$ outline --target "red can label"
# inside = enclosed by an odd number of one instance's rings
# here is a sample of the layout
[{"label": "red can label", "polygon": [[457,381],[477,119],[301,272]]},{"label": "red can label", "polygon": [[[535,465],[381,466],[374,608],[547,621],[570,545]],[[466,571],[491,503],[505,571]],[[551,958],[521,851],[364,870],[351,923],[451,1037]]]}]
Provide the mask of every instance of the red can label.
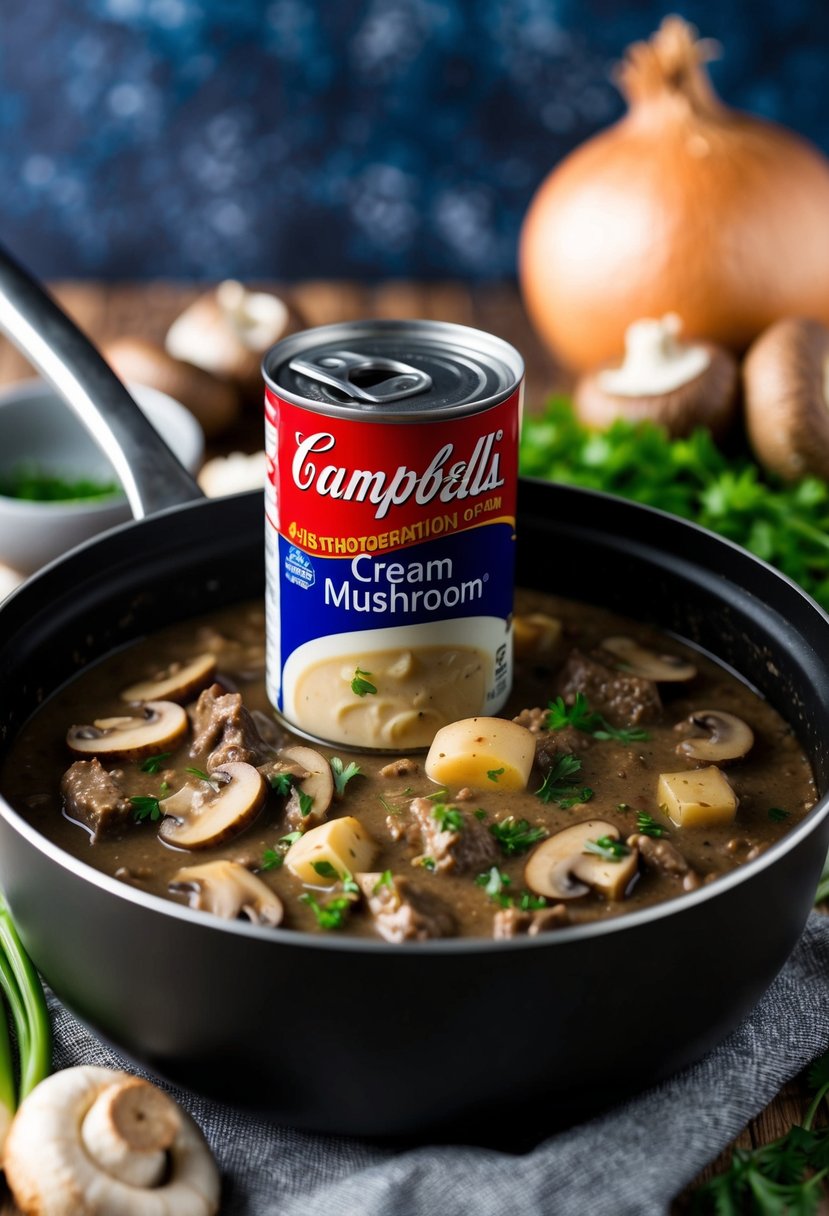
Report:
[{"label": "red can label", "polygon": [[511,635],[520,389],[484,411],[439,421],[379,422],[323,414],[281,398],[269,388],[266,394],[268,639],[269,695],[286,720],[313,737],[360,747],[414,748],[428,745],[436,730],[451,720],[496,712],[507,698],[511,682]]}]

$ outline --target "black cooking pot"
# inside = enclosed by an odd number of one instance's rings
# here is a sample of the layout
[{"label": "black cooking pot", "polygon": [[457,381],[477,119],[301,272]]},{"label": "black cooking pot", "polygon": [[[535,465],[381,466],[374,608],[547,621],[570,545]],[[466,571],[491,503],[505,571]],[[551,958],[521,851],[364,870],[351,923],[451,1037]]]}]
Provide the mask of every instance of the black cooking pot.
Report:
[{"label": "black cooking pot", "polygon": [[[62,1000],[109,1041],[163,1076],[202,1092],[265,1110],[284,1122],[330,1131],[394,1136],[454,1125],[471,1138],[494,1121],[502,1127],[540,1107],[548,1120],[571,1118],[682,1067],[720,1040],[750,1008],[781,967],[804,926],[829,842],[829,804],[824,797],[808,817],[762,856],[700,891],[605,923],[566,928],[544,937],[503,942],[452,940],[405,945],[228,923],[135,890],[66,855],[0,800],[0,880],[31,957]],[[746,552],[694,526],[643,507],[575,489],[526,481],[519,495],[518,580],[525,586],[573,595],[672,630],[736,669],[792,723],[811,759],[821,792],[829,783],[825,724],[829,721],[829,618],[797,587]],[[252,493],[225,500],[189,502],[109,533],[53,564],[0,608],[0,736],[4,748],[42,699],[96,658],[159,627],[263,592],[262,496]],[[41,316],[45,306],[9,262],[0,271],[0,324],[32,353],[19,318]],[[166,464],[176,494],[193,494],[187,475]],[[119,395],[97,364],[90,392]],[[63,331],[51,313],[49,349],[61,344]],[[133,479],[132,499],[140,506],[144,461]]]}]

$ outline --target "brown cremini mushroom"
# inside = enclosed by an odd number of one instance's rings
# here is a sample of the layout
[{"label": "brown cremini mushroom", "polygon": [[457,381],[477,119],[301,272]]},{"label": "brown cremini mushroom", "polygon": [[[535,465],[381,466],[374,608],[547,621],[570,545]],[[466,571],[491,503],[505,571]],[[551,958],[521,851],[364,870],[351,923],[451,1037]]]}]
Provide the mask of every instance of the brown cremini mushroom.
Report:
[{"label": "brown cremini mushroom", "polygon": [[238,391],[234,386],[215,377],[201,368],[173,357],[159,345],[139,337],[123,337],[106,344],[102,349],[105,358],[121,379],[147,385],[166,393],[181,403],[194,415],[208,438],[215,437],[225,431],[237,418],[239,411]]},{"label": "brown cremini mushroom", "polygon": [[67,731],[66,742],[72,753],[86,757],[91,756],[138,759],[164,749],[171,750],[181,742],[188,730],[188,718],[182,707],[170,701],[143,702],[136,714],[95,719],[92,724],[74,725]]},{"label": "brown cremini mushroom", "polygon": [[739,717],[723,710],[697,710],[685,720],[695,732],[693,736],[683,739],[675,749],[678,755],[708,764],[717,764],[742,758],[750,751],[755,740],[751,727]]},{"label": "brown cremini mushroom", "polygon": [[591,888],[611,901],[623,898],[637,872],[639,851],[620,842],[620,833],[613,823],[599,820],[588,820],[573,825],[548,838],[535,848],[525,865],[524,880],[530,891],[554,900],[565,900],[585,896]]},{"label": "brown cremini mushroom", "polygon": [[169,1096],[153,1084],[124,1072],[84,1065],[57,1072],[40,1083],[22,1103],[12,1123],[4,1151],[4,1172],[18,1208],[29,1216],[108,1216],[168,1216],[183,1212],[191,1216],[211,1216],[219,1211],[220,1182],[218,1169],[199,1127]]},{"label": "brown cremini mushroom", "polygon": [[809,473],[829,481],[829,328],[812,319],[784,318],[766,329],[750,348],[743,365],[746,431],[755,456],[766,469],[788,481],[799,480]]},{"label": "brown cremini mushroom", "polygon": [[656,652],[632,638],[621,636],[606,637],[601,643],[601,648],[614,656],[619,667],[629,674],[652,680],[659,683],[686,682],[696,677],[697,671],[695,666],[680,656]]},{"label": "brown cremini mushroom", "polygon": [[299,745],[281,749],[279,760],[298,767],[303,774],[292,786],[286,809],[287,820],[292,827],[301,827],[305,830],[324,822],[334,795],[334,785],[332,772],[329,763],[320,753],[309,747]]},{"label": "brown cremini mushroom", "polygon": [[283,919],[282,901],[261,879],[237,862],[224,859],[178,870],[169,884],[170,892],[187,892],[190,907],[230,920],[244,917],[256,924],[277,927]]},{"label": "brown cremini mushroom", "polygon": [[187,784],[170,796],[159,801],[159,808],[166,817],[159,828],[159,837],[165,843],[182,849],[196,849],[218,845],[235,836],[251,823],[264,804],[267,788],[263,777],[255,767],[243,762],[230,762],[211,771],[208,779],[199,780],[197,787]]},{"label": "brown cremini mushroom", "polygon": [[617,417],[639,422],[649,420],[664,426],[673,437],[687,436],[698,426],[706,426],[717,439],[726,433],[735,415],[738,384],[737,364],[732,355],[721,347],[700,340],[680,341],[681,320],[674,313],[659,320],[645,319],[636,322],[627,329],[625,357],[621,364],[604,367],[581,378],[574,389],[574,405],[577,416],[587,426],[605,430]]},{"label": "brown cremini mushroom", "polygon": [[303,323],[296,311],[279,297],[269,292],[247,290],[239,281],[226,280],[210,291],[200,296],[178,316],[168,331],[165,344],[170,355],[193,364],[218,377],[236,382],[247,392],[254,391],[260,399],[262,390],[261,362],[263,354],[279,340],[302,327]]},{"label": "brown cremini mushroom", "polygon": [[185,662],[175,662],[148,679],[132,685],[120,692],[121,699],[131,703],[163,700],[179,702],[185,702],[213,681],[217,665],[214,654],[203,654]]}]

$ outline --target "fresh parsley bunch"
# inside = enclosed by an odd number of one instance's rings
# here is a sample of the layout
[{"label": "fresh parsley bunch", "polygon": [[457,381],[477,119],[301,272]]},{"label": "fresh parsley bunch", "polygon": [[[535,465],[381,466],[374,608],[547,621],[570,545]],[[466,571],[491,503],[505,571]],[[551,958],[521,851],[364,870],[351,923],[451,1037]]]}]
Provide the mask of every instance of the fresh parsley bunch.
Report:
[{"label": "fresh parsley bunch", "polygon": [[604,433],[592,433],[576,420],[569,399],[559,397],[551,400],[542,415],[525,417],[521,449],[521,471],[526,474],[612,493],[690,519],[736,542],[783,571],[829,609],[829,484],[810,476],[792,487],[767,474],[746,454],[727,455],[718,448],[707,429],[699,429],[686,439],[670,439],[662,428],[650,422],[634,423],[619,419]]}]

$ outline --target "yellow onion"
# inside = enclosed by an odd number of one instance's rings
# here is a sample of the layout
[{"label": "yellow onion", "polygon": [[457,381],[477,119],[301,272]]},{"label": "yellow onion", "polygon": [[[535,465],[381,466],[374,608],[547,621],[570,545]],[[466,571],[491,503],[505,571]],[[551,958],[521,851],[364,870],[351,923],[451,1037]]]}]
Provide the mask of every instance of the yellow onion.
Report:
[{"label": "yellow onion", "polygon": [[630,46],[617,78],[629,108],[622,119],[575,150],[544,181],[531,203],[522,231],[519,268],[527,312],[541,336],[561,360],[575,368],[588,369],[623,352],[626,327],[638,318],[680,314],[686,334],[741,351],[767,326],[784,315],[809,316],[829,324],[829,160],[804,140],[776,124],[729,109],[716,97],[703,64],[714,55],[711,42],[697,40],[696,31],[678,16],[670,16],[649,41]]}]

